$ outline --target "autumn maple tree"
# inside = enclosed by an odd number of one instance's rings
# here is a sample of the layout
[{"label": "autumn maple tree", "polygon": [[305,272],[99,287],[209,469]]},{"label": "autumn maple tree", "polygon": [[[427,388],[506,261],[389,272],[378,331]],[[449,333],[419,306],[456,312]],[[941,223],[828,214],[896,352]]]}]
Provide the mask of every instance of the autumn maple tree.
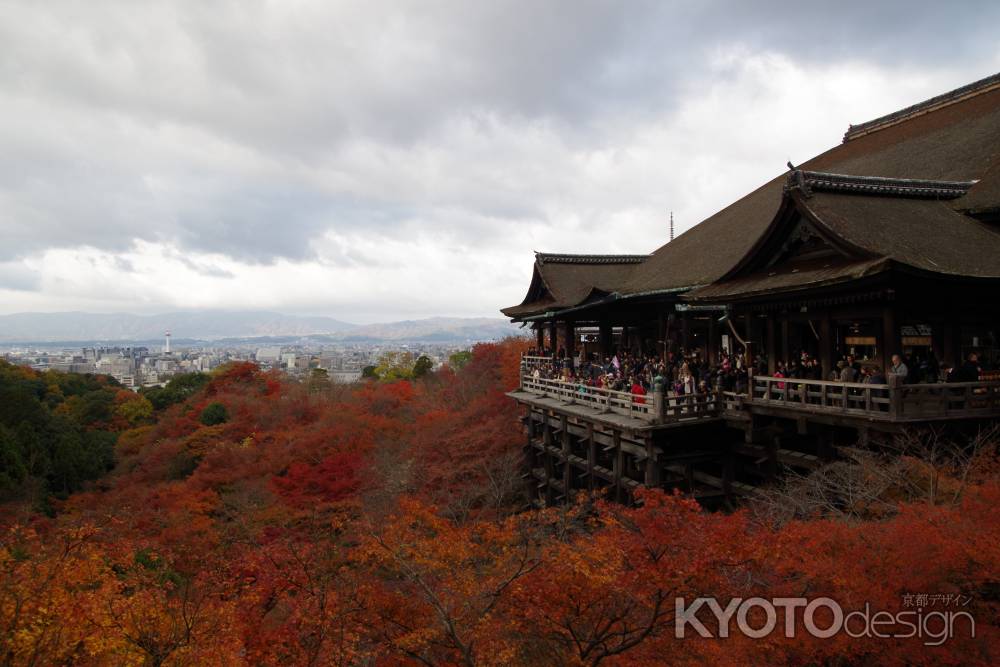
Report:
[{"label": "autumn maple tree", "polygon": [[[389,376],[345,386],[313,379],[298,382],[244,363],[174,381],[161,391],[133,394],[102,378],[76,379],[0,365],[0,492],[0,654],[3,664],[158,665],[329,665],[996,664],[1000,659],[997,620],[1000,613],[1000,493],[995,438],[966,453],[960,468],[907,451],[885,493],[864,506],[814,502],[841,470],[816,478],[794,513],[768,513],[766,504],[733,512],[706,512],[693,501],[668,491],[644,490],[630,508],[585,493],[563,507],[531,508],[520,492],[522,433],[515,404],[504,393],[517,385],[518,360],[528,343],[511,340],[480,346],[416,380]],[[675,636],[676,600],[829,596],[847,608],[901,609],[903,595],[921,592],[962,594],[977,622],[975,639],[960,632],[944,646],[929,646],[919,638],[811,637],[798,622],[794,638],[779,632],[757,640],[734,632],[724,640],[712,615],[701,618],[713,637]],[[873,469],[848,470],[859,481]]]}]

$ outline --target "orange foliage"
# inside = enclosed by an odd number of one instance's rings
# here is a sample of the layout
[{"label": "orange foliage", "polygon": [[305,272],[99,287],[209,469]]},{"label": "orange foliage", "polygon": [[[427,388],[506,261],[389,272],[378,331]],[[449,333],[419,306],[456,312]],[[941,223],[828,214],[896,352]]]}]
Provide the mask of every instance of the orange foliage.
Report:
[{"label": "orange foliage", "polygon": [[[565,508],[506,513],[482,494],[499,474],[484,463],[517,454],[523,444],[516,408],[504,393],[514,386],[522,340],[476,346],[472,360],[457,373],[447,368],[420,381],[333,386],[324,394],[242,363],[226,367],[188,401],[165,410],[156,424],[127,431],[119,442],[119,468],[99,489],[70,497],[55,520],[23,516],[4,528],[0,545],[0,626],[4,664],[449,665],[868,664],[996,664],[1000,659],[996,628],[1000,563],[1000,484],[994,476],[976,476],[959,506],[908,505],[883,522],[797,521],[778,528],[755,523],[745,512],[708,514],[690,500],[649,490],[633,508],[585,500]],[[920,639],[816,638],[800,630],[791,640],[776,633],[756,641],[735,632],[728,639],[674,636],[676,597],[715,596],[724,607],[729,598],[830,597],[846,608],[898,609],[907,593],[960,593],[969,597],[978,632],[974,641],[961,633],[942,647],[928,647]],[[203,426],[197,417],[210,402],[223,403],[230,418],[223,424]],[[710,632],[720,628],[701,615]]]}]

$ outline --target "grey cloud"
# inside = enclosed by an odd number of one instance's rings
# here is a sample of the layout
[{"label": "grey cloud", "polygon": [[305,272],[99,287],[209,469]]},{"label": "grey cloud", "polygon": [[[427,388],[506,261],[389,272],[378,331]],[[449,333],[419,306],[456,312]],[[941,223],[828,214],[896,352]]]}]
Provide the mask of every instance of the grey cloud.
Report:
[{"label": "grey cloud", "polygon": [[[401,153],[461,149],[451,144],[456,121],[481,122],[488,135],[491,117],[527,131],[541,124],[580,150],[616,144],[623,121],[668,117],[684,92],[706,85],[706,62],[717,49],[737,45],[782,53],[801,61],[853,60],[934,66],[995,56],[995,26],[1000,24],[1000,6],[985,2],[916,6],[911,2],[790,3],[786,2],[524,2],[335,3],[221,3],[45,2],[9,2],[0,9],[0,102],[9,118],[0,132],[0,219],[4,235],[0,261],[54,246],[90,245],[121,252],[137,239],[174,241],[189,250],[219,253],[252,263],[315,257],[312,243],[330,229],[391,235],[413,218],[480,242],[506,233],[521,221],[545,219],[537,195],[562,185],[559,170],[538,174],[526,192],[523,179],[507,184],[503,174],[524,172],[527,149],[497,156],[471,154],[469,158],[492,163],[425,181],[441,190],[420,191],[401,170],[428,168],[418,160],[405,166],[393,162]],[[358,167],[351,154],[359,144],[384,153],[384,163]],[[327,172],[342,172],[343,182],[323,182]],[[337,261],[366,261],[343,253]],[[164,187],[150,188],[147,176]]]},{"label": "grey cloud", "polygon": [[19,263],[11,262],[0,262],[0,289],[16,290],[21,291],[37,291],[41,286],[41,276],[35,271]]}]

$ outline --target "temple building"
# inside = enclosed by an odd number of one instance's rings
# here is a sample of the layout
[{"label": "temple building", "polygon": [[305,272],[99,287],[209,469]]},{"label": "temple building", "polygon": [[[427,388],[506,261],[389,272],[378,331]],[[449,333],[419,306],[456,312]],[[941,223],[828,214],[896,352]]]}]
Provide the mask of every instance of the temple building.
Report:
[{"label": "temple building", "polygon": [[[637,485],[677,486],[701,498],[753,492],[756,480],[771,478],[782,465],[809,469],[834,456],[838,446],[889,437],[917,424],[948,422],[965,423],[1000,417],[1000,322],[1000,78],[1000,73],[883,117],[848,128],[841,144],[785,172],[648,255],[536,254],[531,282],[523,302],[501,312],[535,330],[537,353],[525,360],[521,387],[510,395],[525,406],[531,470],[539,498],[551,501],[577,488],[604,489],[622,499]],[[711,369],[722,359],[738,358],[747,376],[733,391],[696,391],[679,395],[660,385],[646,397],[533,373],[538,365],[572,366],[574,359],[606,360],[624,354],[645,359],[691,359]],[[908,382],[892,373],[893,358],[933,360],[943,368],[963,366],[973,353],[981,372],[963,382]],[[798,357],[816,360],[818,379],[777,377],[780,368]],[[832,381],[844,361],[878,371],[865,383]]]}]

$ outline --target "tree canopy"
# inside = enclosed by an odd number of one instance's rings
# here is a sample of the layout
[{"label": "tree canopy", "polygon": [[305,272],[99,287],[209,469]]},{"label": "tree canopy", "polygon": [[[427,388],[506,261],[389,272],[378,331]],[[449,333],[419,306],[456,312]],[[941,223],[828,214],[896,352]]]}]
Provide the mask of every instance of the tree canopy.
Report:
[{"label": "tree canopy", "polygon": [[[875,516],[810,503],[808,514],[780,517],[749,511],[707,513],[691,500],[666,491],[643,490],[634,508],[583,495],[564,507],[530,509],[518,490],[521,433],[516,408],[504,393],[515,385],[522,340],[475,346],[467,363],[430,372],[420,382],[402,379],[323,388],[241,363],[221,368],[185,398],[147,416],[144,404],[120,412],[119,388],[98,378],[69,381],[53,399],[59,377],[0,365],[1,390],[23,413],[0,407],[0,462],[8,479],[23,478],[40,465],[51,488],[80,489],[44,512],[8,501],[0,517],[0,634],[5,664],[293,665],[350,664],[429,665],[890,664],[997,664],[1000,654],[996,625],[1000,604],[995,592],[1000,564],[1000,487],[994,440],[959,474],[943,465],[934,470],[936,494],[885,492]],[[928,646],[921,638],[813,637],[798,624],[795,637],[675,637],[676,597],[714,596],[724,605],[730,599],[828,596],[850,609],[901,610],[907,593],[940,593],[964,595],[977,622],[975,640],[962,631],[942,646]],[[118,462],[97,486],[83,488],[80,480],[106,471],[111,459],[88,457],[87,434],[110,439]],[[913,460],[906,479],[916,485],[928,466]],[[66,407],[70,397],[108,391],[109,395]]]}]

